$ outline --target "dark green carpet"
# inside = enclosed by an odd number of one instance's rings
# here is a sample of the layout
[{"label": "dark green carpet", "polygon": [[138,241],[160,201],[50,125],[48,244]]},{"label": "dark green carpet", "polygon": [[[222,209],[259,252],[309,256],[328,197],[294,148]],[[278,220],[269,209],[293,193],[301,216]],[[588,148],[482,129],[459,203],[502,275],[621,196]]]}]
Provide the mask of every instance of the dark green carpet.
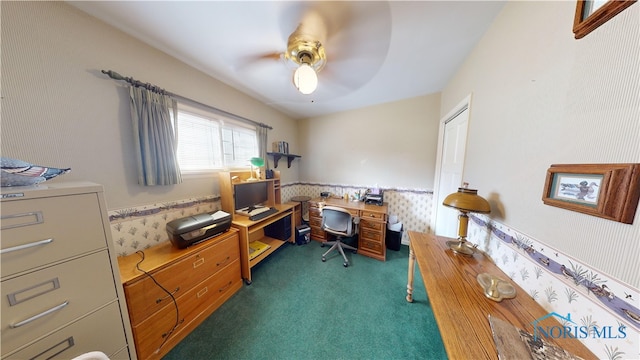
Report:
[{"label": "dark green carpet", "polygon": [[305,246],[285,245],[252,270],[253,284],[246,285],[170,352],[164,359],[407,359],[447,359],[417,266],[414,284],[414,303],[406,302],[408,247],[403,245],[399,251],[387,250],[387,262],[382,262],[349,252],[350,266],[345,268],[339,253],[332,253],[325,262],[321,262],[321,254],[328,249],[313,241]]}]

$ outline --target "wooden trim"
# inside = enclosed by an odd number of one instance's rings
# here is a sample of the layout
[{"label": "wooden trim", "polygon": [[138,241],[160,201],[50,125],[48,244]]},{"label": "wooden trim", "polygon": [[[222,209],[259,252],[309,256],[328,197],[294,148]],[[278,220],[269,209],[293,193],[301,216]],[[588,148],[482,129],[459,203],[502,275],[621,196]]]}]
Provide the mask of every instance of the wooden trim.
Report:
[{"label": "wooden trim", "polygon": [[609,1],[594,12],[585,18],[584,17],[584,10],[587,5],[587,0],[578,0],[574,20],[573,30],[576,39],[582,38],[600,26],[631,5],[637,1],[635,0],[611,0]]}]

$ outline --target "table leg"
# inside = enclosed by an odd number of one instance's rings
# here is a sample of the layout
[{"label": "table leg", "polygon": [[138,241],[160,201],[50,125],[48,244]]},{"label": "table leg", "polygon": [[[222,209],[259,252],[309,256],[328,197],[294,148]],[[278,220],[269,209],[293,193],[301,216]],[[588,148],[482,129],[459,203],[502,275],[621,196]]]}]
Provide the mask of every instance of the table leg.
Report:
[{"label": "table leg", "polygon": [[406,299],[409,302],[413,302],[413,298],[412,296],[413,292],[414,270],[416,257],[410,245],[409,249],[408,272],[407,294]]}]

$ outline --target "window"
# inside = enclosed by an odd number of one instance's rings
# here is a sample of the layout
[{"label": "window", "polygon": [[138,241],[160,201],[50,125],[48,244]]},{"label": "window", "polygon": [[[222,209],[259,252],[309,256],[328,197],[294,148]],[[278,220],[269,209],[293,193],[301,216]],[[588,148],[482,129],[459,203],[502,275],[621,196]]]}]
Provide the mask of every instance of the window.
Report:
[{"label": "window", "polygon": [[179,104],[177,121],[178,127],[178,148],[177,152],[179,165],[183,174],[209,172],[229,168],[249,167],[249,159],[258,155],[258,146],[256,130],[254,126],[237,121],[209,112]]}]

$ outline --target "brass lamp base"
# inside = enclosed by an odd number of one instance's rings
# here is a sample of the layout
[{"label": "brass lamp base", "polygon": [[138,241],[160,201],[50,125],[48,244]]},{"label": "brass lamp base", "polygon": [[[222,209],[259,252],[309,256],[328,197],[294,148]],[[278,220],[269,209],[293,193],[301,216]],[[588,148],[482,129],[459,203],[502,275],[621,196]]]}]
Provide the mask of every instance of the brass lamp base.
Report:
[{"label": "brass lamp base", "polygon": [[469,256],[473,255],[475,253],[475,249],[472,247],[468,245],[466,241],[447,241],[446,243],[449,248],[456,253]]}]

